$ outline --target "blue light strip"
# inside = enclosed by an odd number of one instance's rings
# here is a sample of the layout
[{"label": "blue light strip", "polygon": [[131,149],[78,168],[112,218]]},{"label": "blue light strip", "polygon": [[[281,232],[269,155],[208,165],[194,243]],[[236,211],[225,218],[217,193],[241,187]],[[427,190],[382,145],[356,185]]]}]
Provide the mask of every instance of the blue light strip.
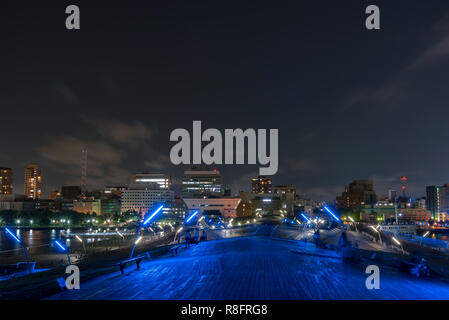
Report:
[{"label": "blue light strip", "polygon": [[198,210],[194,212],[186,221],[186,223],[187,223],[200,212]]},{"label": "blue light strip", "polygon": [[310,223],[312,223],[312,222],[305,214],[301,213],[301,216]]},{"label": "blue light strip", "polygon": [[5,226],[5,231],[19,243],[21,243],[20,239],[15,235],[14,235],[10,229],[6,227]]},{"label": "blue light strip", "polygon": [[55,240],[55,242],[63,251],[67,251],[65,247],[57,240]]},{"label": "blue light strip", "polygon": [[144,225],[148,224],[155,215],[161,211],[164,206],[162,204],[153,214],[144,221],[143,225]]},{"label": "blue light strip", "polygon": [[324,206],[324,208],[336,221],[340,222],[340,219],[326,206]]}]

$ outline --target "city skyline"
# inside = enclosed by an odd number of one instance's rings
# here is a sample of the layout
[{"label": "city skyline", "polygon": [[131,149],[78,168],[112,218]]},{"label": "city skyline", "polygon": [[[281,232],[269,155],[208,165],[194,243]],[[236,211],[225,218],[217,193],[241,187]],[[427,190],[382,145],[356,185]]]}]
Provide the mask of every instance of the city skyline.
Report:
[{"label": "city skyline", "polygon": [[[220,176],[220,183],[223,189],[217,193],[223,194],[229,186],[221,173],[216,168],[219,166],[200,166],[184,165],[185,169],[180,177],[174,177],[170,174],[160,171],[153,171],[143,170],[131,174],[126,180],[121,183],[113,184],[104,184],[92,186],[87,185],[87,191],[91,192],[104,190],[110,187],[126,186],[131,188],[143,183],[158,184],[161,189],[174,190],[176,195],[182,197],[183,179],[190,174],[194,174],[196,170],[204,169],[214,173],[215,170]],[[353,179],[342,185],[335,195],[331,195],[330,199],[315,198],[299,189],[297,193],[300,196],[318,201],[334,201],[341,193],[351,181],[372,181],[374,186],[374,192],[381,197],[390,198],[391,191],[401,197],[403,191],[408,196],[415,198],[425,198],[428,187],[439,186],[436,184],[424,185],[420,195],[409,192],[408,184],[403,181],[404,177],[400,177],[396,183],[394,182],[384,191],[376,187],[376,181],[369,179]],[[295,183],[289,182],[282,184],[272,180],[271,176],[264,176],[256,175],[250,177],[247,183],[248,187],[244,189],[229,189],[232,196],[236,196],[241,192],[257,193],[258,184],[262,181],[269,181],[269,185],[265,191],[261,189],[262,193],[273,193],[272,188],[287,186],[292,186],[296,187]],[[46,199],[51,198],[51,193],[57,192],[61,193],[64,187],[78,187],[81,191],[81,174],[79,183],[65,184],[57,186],[47,186],[41,180],[45,180],[41,167],[38,163],[31,163],[26,166],[24,171],[26,175],[30,167],[37,167],[38,169],[42,191],[39,197]],[[8,169],[8,175],[12,175],[12,194],[21,195],[27,195],[25,188],[25,184],[16,184],[16,173],[12,168],[6,167],[0,167],[0,169]],[[444,182],[441,186],[447,185]]]}]

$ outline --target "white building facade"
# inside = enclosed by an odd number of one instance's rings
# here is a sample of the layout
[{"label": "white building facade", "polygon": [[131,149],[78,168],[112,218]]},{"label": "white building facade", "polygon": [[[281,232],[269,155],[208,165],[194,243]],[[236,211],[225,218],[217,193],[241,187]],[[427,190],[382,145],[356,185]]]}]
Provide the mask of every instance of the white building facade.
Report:
[{"label": "white building facade", "polygon": [[143,215],[152,209],[156,204],[174,200],[174,192],[170,190],[164,190],[160,189],[158,190],[142,188],[140,189],[135,188],[135,189],[126,190],[122,192],[121,197],[121,211],[122,213],[130,211],[134,211],[142,214]]}]

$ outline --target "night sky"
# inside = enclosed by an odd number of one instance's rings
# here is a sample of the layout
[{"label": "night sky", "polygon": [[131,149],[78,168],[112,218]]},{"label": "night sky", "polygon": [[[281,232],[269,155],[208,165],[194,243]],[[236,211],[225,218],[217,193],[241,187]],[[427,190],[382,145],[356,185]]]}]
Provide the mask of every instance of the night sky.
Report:
[{"label": "night sky", "polygon": [[[169,161],[170,132],[178,127],[192,130],[192,120],[201,120],[204,128],[279,128],[279,172],[273,178],[274,184],[295,184],[299,193],[317,199],[332,200],[353,179],[374,179],[376,191],[384,195],[388,189],[400,189],[400,176],[408,176],[408,189],[413,196],[425,195],[425,185],[449,183],[448,117],[449,113],[449,1],[439,1],[363,1],[359,0],[321,1],[80,1],[69,1],[3,1],[0,10],[0,74],[1,138],[0,165],[14,168],[15,193],[23,193],[24,168],[30,162],[38,162],[43,169],[44,196],[63,185],[80,184],[81,148],[88,147],[88,188],[127,184],[132,173],[143,171],[171,173],[178,184],[185,166],[174,166]],[[224,182],[234,193],[250,187],[250,178],[258,174],[259,165],[216,166],[223,174]],[[368,31],[365,27],[365,7],[370,4],[379,5],[381,12],[381,31]],[[65,28],[65,6],[77,4],[81,11],[81,31],[70,31]]]}]

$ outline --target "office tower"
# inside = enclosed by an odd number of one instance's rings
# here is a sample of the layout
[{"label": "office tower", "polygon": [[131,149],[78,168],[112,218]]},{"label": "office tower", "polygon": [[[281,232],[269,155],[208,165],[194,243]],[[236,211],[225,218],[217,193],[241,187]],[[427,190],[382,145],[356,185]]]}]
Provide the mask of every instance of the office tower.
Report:
[{"label": "office tower", "polygon": [[272,192],[272,181],[271,179],[264,176],[260,176],[252,179],[252,193],[255,194],[267,194]]},{"label": "office tower", "polygon": [[8,195],[13,193],[13,172],[12,168],[0,167],[0,194],[4,194]]},{"label": "office tower", "polygon": [[122,213],[130,211],[136,212],[144,215],[152,209],[156,204],[174,200],[174,192],[170,190],[152,189],[147,188],[143,186],[134,185],[127,190],[122,191],[121,198],[121,211]]},{"label": "office tower", "polygon": [[431,212],[432,218],[436,220],[440,220],[440,217],[447,216],[449,209],[449,184],[446,184],[442,186],[426,186],[426,208]]},{"label": "office tower", "polygon": [[24,191],[25,195],[29,198],[36,199],[40,199],[42,194],[42,173],[40,168],[38,164],[31,163],[33,164],[29,164],[25,170],[25,182]]},{"label": "office tower", "polygon": [[195,198],[209,196],[222,196],[224,192],[222,181],[222,177],[219,171],[215,169],[211,170],[202,169],[193,167],[191,170],[185,171],[182,180],[182,198]]}]

